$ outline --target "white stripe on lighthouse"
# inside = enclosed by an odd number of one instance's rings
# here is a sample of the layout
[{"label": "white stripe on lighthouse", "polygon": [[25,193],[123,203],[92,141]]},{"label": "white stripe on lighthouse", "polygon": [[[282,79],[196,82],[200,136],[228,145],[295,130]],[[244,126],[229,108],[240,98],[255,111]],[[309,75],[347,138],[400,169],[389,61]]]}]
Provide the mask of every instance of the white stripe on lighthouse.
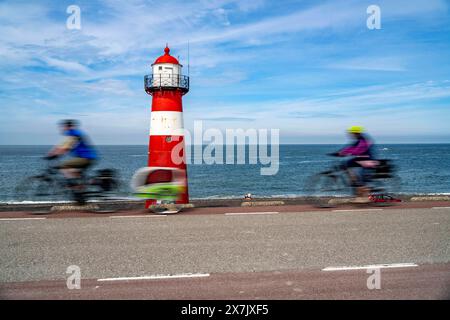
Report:
[{"label": "white stripe on lighthouse", "polygon": [[184,136],[183,121],[183,113],[175,111],[152,111],[151,116],[150,131],[150,135],[171,135]]}]

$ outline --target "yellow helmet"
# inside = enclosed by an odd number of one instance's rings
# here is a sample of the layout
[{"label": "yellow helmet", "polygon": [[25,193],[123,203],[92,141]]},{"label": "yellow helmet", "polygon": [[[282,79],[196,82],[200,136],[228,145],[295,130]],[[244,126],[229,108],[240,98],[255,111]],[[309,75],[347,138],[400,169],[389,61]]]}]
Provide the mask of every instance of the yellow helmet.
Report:
[{"label": "yellow helmet", "polygon": [[358,133],[360,134],[364,132],[364,128],[361,126],[350,126],[352,127],[348,128],[348,132],[351,133]]}]

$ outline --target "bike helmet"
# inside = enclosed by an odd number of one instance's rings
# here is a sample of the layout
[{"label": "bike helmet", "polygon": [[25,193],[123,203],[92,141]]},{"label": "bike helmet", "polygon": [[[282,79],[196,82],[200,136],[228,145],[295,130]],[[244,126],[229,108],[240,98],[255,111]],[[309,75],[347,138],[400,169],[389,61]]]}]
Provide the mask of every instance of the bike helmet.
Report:
[{"label": "bike helmet", "polygon": [[78,121],[77,120],[69,119],[64,119],[66,120],[62,120],[58,123],[62,126],[76,127],[78,125]]},{"label": "bike helmet", "polygon": [[360,134],[364,132],[364,128],[361,126],[350,126],[352,127],[348,128],[348,132],[351,133],[356,133]]}]

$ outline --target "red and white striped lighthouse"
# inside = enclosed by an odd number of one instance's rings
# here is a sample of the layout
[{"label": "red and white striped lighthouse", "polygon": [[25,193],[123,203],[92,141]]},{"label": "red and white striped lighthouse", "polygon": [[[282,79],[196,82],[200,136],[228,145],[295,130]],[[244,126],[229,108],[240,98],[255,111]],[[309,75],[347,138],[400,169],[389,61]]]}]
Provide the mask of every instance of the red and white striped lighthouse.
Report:
[{"label": "red and white striped lighthouse", "polygon": [[[152,66],[152,74],[145,76],[145,91],[152,96],[152,102],[148,156],[148,167],[175,168],[180,169],[184,172],[185,190],[180,196],[176,203],[185,204],[189,202],[185,154],[182,100],[182,96],[189,91],[189,77],[182,75],[182,66],[177,59],[169,54],[170,50],[167,45],[163,55],[156,59]],[[156,203],[156,200],[149,200],[145,203],[147,208],[151,205]],[[156,177],[154,178],[164,180],[164,177]],[[171,171],[166,171],[168,175]]]}]

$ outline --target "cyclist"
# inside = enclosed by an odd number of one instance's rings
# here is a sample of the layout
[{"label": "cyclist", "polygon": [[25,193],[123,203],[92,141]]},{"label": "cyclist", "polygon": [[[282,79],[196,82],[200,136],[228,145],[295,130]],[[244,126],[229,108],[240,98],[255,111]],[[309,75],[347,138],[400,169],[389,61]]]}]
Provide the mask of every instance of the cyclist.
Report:
[{"label": "cyclist", "polygon": [[78,129],[78,124],[76,120],[64,120],[60,122],[62,133],[65,137],[62,143],[54,147],[47,155],[47,159],[53,159],[68,153],[72,154],[72,158],[63,161],[58,167],[62,172],[64,176],[68,179],[69,186],[79,185],[75,181],[80,178],[83,171],[93,164],[97,158],[97,154],[95,150],[84,133]]},{"label": "cyclist", "polygon": [[373,148],[374,142],[366,135],[362,126],[351,126],[348,131],[354,141],[352,144],[330,155],[343,157],[348,156],[352,156],[352,158],[345,162],[344,165],[355,188],[356,192],[356,197],[355,202],[360,203],[369,202],[368,196],[369,190],[366,186],[367,180],[366,178],[367,174],[365,169],[369,168],[373,168],[379,163],[374,159]]}]

